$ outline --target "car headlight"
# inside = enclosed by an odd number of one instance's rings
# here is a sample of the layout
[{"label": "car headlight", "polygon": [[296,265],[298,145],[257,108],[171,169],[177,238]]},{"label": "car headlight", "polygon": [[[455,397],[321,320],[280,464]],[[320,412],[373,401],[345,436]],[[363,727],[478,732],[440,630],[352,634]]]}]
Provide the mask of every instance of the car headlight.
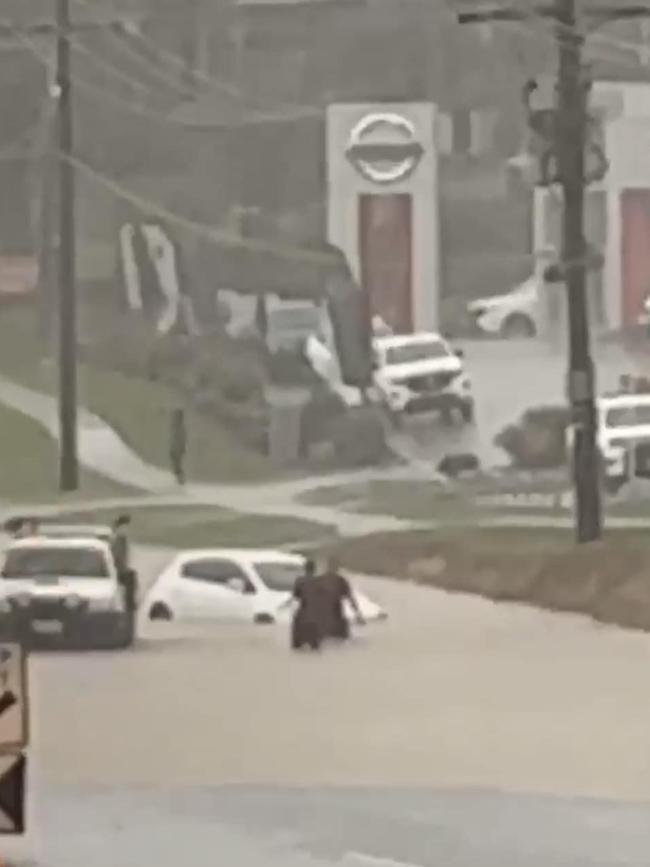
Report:
[{"label": "car headlight", "polygon": [[409,397],[409,392],[407,388],[400,386],[390,385],[386,391],[386,398],[390,407],[393,408],[401,408],[407,401]]},{"label": "car headlight", "polygon": [[8,596],[8,601],[20,607],[25,608],[29,606],[31,601],[31,596],[27,593],[19,593],[17,594],[12,594],[9,598]]},{"label": "car headlight", "polygon": [[105,612],[113,610],[116,606],[113,599],[109,597],[105,598],[101,598],[89,600],[88,605],[89,611],[94,612]]},{"label": "car headlight", "polygon": [[468,375],[464,374],[459,374],[454,377],[448,385],[455,390],[460,390],[464,392],[471,392],[471,381]]},{"label": "car headlight", "polygon": [[619,442],[610,442],[603,445],[603,454],[606,459],[617,460],[624,456],[626,452],[625,445]]},{"label": "car headlight", "polygon": [[77,595],[73,595],[65,596],[64,602],[64,606],[69,609],[72,610],[76,609],[80,607],[82,603],[82,599]]}]

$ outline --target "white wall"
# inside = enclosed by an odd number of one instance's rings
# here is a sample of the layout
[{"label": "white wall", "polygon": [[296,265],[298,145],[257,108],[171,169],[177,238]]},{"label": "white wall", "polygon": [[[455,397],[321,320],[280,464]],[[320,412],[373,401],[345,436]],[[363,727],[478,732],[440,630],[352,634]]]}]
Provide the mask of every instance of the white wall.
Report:
[{"label": "white wall", "polygon": [[[359,220],[359,196],[365,194],[410,194],[412,198],[412,303],[414,328],[437,330],[439,319],[440,272],[438,169],[438,157],[436,145],[436,108],[430,103],[377,103],[371,104],[336,104],[328,107],[327,118],[328,225],[329,240],[345,252],[356,279],[360,277]],[[365,178],[348,160],[345,153],[353,128],[365,117],[376,112],[397,114],[409,120],[417,129],[417,137],[424,150],[424,155],[414,172],[404,180],[389,184],[377,184]]]}]

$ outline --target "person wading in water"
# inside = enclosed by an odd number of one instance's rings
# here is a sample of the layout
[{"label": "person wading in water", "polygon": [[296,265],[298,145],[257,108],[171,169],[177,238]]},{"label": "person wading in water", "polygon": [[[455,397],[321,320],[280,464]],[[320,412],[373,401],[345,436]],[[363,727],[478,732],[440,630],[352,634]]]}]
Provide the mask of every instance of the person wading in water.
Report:
[{"label": "person wading in water", "polygon": [[323,627],[326,604],[320,579],[316,574],[316,566],[313,560],[309,559],[305,562],[304,573],[296,580],[293,590],[292,596],[285,605],[289,606],[294,600],[298,604],[294,613],[291,628],[291,649],[300,650],[306,645],[315,651],[320,649],[324,636]]},{"label": "person wading in water", "polygon": [[358,623],[365,624],[359,605],[348,580],[341,574],[338,562],[335,557],[329,557],[325,573],[318,579],[324,599],[322,603],[324,618],[323,628],[326,636],[345,642],[350,636],[350,627],[345,610],[345,604],[348,603],[354,612]]}]

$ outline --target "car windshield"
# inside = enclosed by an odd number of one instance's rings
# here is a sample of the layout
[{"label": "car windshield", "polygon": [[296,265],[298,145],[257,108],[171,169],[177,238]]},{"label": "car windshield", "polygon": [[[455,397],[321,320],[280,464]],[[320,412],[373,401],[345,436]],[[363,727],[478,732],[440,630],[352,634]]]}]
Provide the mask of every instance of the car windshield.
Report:
[{"label": "car windshield", "polygon": [[431,339],[430,340],[389,347],[385,350],[385,363],[390,366],[410,363],[420,361],[448,357],[450,353],[448,348],[443,341],[439,340]]},{"label": "car windshield", "polygon": [[109,569],[103,552],[93,548],[73,547],[46,547],[41,546],[32,548],[23,547],[11,549],[7,552],[1,576],[6,579],[17,579],[41,576],[56,576],[94,578],[109,578]]},{"label": "car windshield", "polygon": [[304,566],[300,563],[285,563],[268,561],[255,563],[255,568],[262,581],[269,590],[281,592],[291,592],[297,579],[304,573]]},{"label": "car windshield", "polygon": [[650,404],[617,407],[607,410],[605,414],[605,425],[609,428],[630,427],[650,425]]}]

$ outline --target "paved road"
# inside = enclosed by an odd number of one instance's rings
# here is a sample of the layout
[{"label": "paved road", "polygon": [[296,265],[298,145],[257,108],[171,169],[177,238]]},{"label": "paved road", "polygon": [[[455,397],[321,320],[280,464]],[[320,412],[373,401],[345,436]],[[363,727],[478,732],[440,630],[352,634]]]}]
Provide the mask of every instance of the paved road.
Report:
[{"label": "paved road", "polygon": [[[232,863],[261,867],[353,867],[374,864],[343,857],[355,851],[425,867],[503,867],[597,867],[647,864],[650,811],[613,801],[650,802],[650,692],[646,688],[650,659],[650,637],[626,633],[583,620],[369,579],[368,591],[391,611],[391,621],[366,631],[354,647],[313,657],[289,655],[284,630],[233,626],[148,625],[136,652],[120,654],[43,654],[33,658],[32,822],[38,832],[23,841],[8,840],[0,849],[45,867],[169,867]],[[162,552],[142,552],[142,566],[151,573],[164,558]],[[309,794],[292,794],[296,787],[307,787]],[[335,793],[358,786],[366,792]],[[373,867],[395,867],[379,860]]]},{"label": "paved road", "polygon": [[34,812],[42,833],[32,841],[9,845],[8,851],[38,867],[192,867],[213,867],[224,864],[244,867],[500,867],[647,867],[650,844],[650,808],[642,805],[619,805],[585,800],[502,795],[498,793],[344,789],[310,790],[217,787],[204,789],[104,791],[90,788],[44,789]]}]

